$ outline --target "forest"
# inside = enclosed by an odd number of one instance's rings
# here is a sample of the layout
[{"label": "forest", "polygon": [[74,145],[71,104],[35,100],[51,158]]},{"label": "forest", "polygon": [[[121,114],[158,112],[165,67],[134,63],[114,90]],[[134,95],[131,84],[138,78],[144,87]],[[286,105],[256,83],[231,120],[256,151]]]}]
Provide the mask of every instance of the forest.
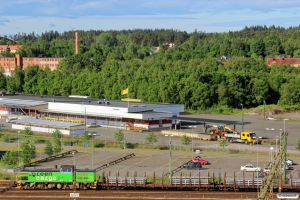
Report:
[{"label": "forest", "polygon": [[[122,98],[120,91],[129,88],[129,98],[136,98],[151,102],[156,102],[184,104],[186,109],[198,110],[207,109],[239,108],[241,104],[248,108],[259,106],[265,103],[291,107],[297,109],[300,104],[300,81],[299,69],[288,65],[279,65],[275,64],[270,67],[266,63],[266,58],[272,58],[276,55],[289,55],[295,58],[300,55],[300,27],[293,27],[287,28],[271,26],[250,26],[238,31],[232,31],[220,33],[208,33],[196,30],[190,34],[184,31],[169,29],[158,29],[112,30],[108,31],[96,30],[82,31],[78,29],[80,53],[75,55],[75,31],[69,31],[62,33],[55,31],[44,32],[40,35],[19,33],[11,37],[23,47],[17,52],[24,57],[35,57],[39,54],[44,54],[48,57],[66,57],[59,64],[57,70],[52,71],[48,68],[42,69],[37,66],[31,66],[23,70],[17,66],[10,77],[0,73],[0,88],[4,91],[11,93],[18,92],[32,94],[66,96],[71,95],[86,95],[96,98],[102,98],[116,100]],[[233,57],[228,60],[217,60],[216,56],[227,55]],[[9,40],[1,39],[0,44],[12,44]],[[174,47],[170,48],[167,43],[175,42]],[[154,52],[153,47],[159,47],[159,52]],[[2,56],[15,56],[3,52]]]}]

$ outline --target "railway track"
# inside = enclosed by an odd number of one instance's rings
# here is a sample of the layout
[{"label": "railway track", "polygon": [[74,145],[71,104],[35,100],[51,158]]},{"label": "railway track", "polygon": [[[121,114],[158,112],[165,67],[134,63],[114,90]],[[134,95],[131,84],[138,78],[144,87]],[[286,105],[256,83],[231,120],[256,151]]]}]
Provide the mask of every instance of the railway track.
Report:
[{"label": "railway track", "polygon": [[0,180],[0,193],[3,193],[13,188],[14,184],[14,181],[6,180]]},{"label": "railway track", "polygon": [[[13,189],[15,190],[10,190],[0,195],[0,199],[15,200],[40,199],[38,200],[61,199],[87,199],[91,200],[95,199],[108,200],[116,199],[129,200],[149,200],[158,199],[156,200],[165,199],[179,200],[186,199],[232,199],[230,200],[241,199],[248,200],[256,198],[258,193],[254,191],[255,192],[248,192],[250,191],[242,192],[206,191],[160,191],[138,190],[117,190],[113,191],[109,190],[101,190],[97,191],[91,190],[70,191],[58,190],[38,190],[40,191],[32,190],[23,190]],[[79,193],[80,197],[74,198],[70,198],[70,193]],[[275,192],[272,199],[277,199]]]}]

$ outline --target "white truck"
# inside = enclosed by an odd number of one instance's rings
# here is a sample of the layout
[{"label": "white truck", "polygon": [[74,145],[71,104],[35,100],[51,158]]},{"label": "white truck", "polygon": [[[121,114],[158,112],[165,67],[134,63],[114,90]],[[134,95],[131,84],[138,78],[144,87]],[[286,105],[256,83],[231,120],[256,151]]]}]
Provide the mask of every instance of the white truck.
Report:
[{"label": "white truck", "polygon": [[261,168],[251,164],[246,164],[245,166],[241,166],[241,169],[239,170],[246,172],[255,172],[259,171],[259,173],[262,169]]}]

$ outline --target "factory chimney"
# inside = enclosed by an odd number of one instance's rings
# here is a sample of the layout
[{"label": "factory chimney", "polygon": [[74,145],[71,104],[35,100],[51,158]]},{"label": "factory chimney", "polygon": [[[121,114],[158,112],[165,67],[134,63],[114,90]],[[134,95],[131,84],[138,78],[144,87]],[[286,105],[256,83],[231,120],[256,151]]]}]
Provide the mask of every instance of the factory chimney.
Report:
[{"label": "factory chimney", "polygon": [[75,32],[75,53],[78,54],[79,52],[79,45],[78,36],[78,32]]}]

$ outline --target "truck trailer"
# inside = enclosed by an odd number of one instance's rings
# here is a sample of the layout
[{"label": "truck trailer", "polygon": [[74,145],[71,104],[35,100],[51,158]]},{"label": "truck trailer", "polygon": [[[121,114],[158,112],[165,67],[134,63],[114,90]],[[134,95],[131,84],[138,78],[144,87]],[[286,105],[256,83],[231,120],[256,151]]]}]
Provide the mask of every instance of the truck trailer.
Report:
[{"label": "truck trailer", "polygon": [[251,145],[254,144],[260,144],[261,142],[257,137],[255,133],[251,132],[243,132],[239,133],[225,133],[224,136],[228,142],[233,143],[233,142],[249,144]]}]

